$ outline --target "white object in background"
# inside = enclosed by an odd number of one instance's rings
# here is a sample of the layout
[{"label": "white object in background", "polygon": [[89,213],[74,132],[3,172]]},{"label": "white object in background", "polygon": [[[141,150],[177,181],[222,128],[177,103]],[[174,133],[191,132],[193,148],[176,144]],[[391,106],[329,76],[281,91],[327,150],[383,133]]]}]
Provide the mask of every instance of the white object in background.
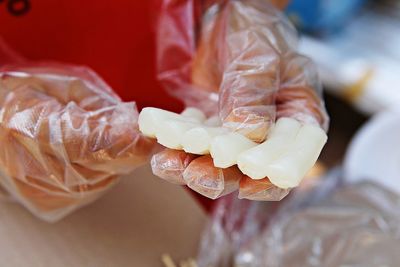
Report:
[{"label": "white object in background", "polygon": [[397,106],[400,101],[400,91],[397,87],[400,83],[400,49],[400,20],[395,17],[373,11],[364,12],[352,19],[340,34],[333,35],[320,39],[304,36],[301,40],[299,50],[304,54],[312,58],[316,64],[322,81],[328,90],[334,94],[347,98],[360,111],[366,114],[373,114]]},{"label": "white object in background", "polygon": [[388,188],[400,194],[400,109],[386,111],[375,116],[356,134],[347,151],[344,164],[344,177],[349,182],[355,182],[366,179],[379,183]]}]

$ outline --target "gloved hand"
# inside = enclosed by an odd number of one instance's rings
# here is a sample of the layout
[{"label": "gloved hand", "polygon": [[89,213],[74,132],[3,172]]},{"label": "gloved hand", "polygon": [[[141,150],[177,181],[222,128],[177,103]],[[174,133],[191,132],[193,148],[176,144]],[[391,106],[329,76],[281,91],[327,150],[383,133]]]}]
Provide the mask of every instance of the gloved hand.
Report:
[{"label": "gloved hand", "polygon": [[[296,31],[281,13],[263,0],[221,1],[201,6],[197,1],[178,1],[164,0],[158,34],[159,78],[170,92],[184,101],[187,106],[200,108],[207,116],[217,115],[223,127],[240,134],[257,143],[262,143],[270,138],[271,130],[280,118],[291,118],[303,125],[315,125],[327,131],[328,119],[321,96],[321,86],[314,66],[310,60],[296,52],[297,40]],[[173,183],[184,184],[203,195],[214,199],[239,189],[239,197],[257,200],[281,200],[289,191],[290,185],[278,187],[270,182],[269,177],[252,179],[243,173],[246,166],[240,169],[236,165],[225,168],[216,168],[211,155],[195,155],[179,150],[167,149],[153,156],[151,163],[154,174]],[[201,14],[201,27],[196,24],[196,14]],[[268,160],[263,153],[259,160],[261,165]],[[288,128],[293,136],[297,134]]]},{"label": "gloved hand", "polygon": [[146,162],[156,148],[155,141],[141,136],[137,123],[138,114],[135,103],[123,103],[107,84],[89,68],[48,63],[5,65],[0,68],[0,142],[2,146],[0,153],[0,183],[12,196],[40,218],[49,221],[56,221],[77,208],[94,200],[113,185],[120,175],[129,173],[137,166]]}]

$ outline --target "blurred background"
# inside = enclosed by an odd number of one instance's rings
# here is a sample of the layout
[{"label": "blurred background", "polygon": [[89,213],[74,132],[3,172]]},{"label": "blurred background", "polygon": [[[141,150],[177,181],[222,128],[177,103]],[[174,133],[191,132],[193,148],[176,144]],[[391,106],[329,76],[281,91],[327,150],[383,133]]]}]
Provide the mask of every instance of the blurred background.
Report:
[{"label": "blurred background", "polygon": [[325,88],[327,108],[331,117],[330,137],[332,142],[328,143],[322,159],[330,165],[340,163],[344,153],[353,135],[370,116],[385,110],[396,108],[400,100],[400,91],[398,87],[400,80],[400,1],[394,0],[351,0],[347,1],[311,0],[292,0],[284,11],[301,33],[300,51],[314,60],[318,66],[319,72]]},{"label": "blurred background", "polygon": [[[400,203],[400,111],[400,0],[292,0],[284,11],[300,32],[300,51],[316,62],[325,90],[325,101],[331,120],[328,142],[314,171],[309,175],[311,180],[281,203],[252,203],[228,197],[216,202],[208,201],[196,195],[196,200],[186,191],[153,178],[148,169],[140,170],[136,175],[148,179],[126,179],[114,190],[93,205],[78,211],[57,224],[49,225],[37,220],[14,203],[0,202],[0,266],[161,266],[160,254],[168,251],[176,260],[196,256],[199,243],[198,263],[199,267],[249,266],[300,266],[340,266],[400,266],[396,252],[400,250]],[[175,111],[182,110],[182,104],[164,91],[155,79],[155,54],[154,21],[157,11],[152,1],[113,1],[47,0],[0,0],[0,36],[16,50],[29,59],[49,59],[87,65],[100,74],[125,101],[137,100],[139,107],[154,106]],[[260,258],[258,248],[262,248],[275,258],[274,264],[254,260]],[[285,259],[282,255],[289,247],[297,259]],[[355,233],[353,244],[339,233]],[[299,225],[292,225],[288,222],[301,218]],[[314,233],[303,227],[309,225],[317,229]],[[279,250],[271,247],[271,242],[278,245]],[[335,244],[336,251],[325,244]],[[343,259],[344,263],[331,260],[334,258]],[[376,253],[378,248],[391,248]],[[309,240],[303,233],[316,238]],[[327,223],[334,226],[327,229]],[[168,265],[168,257],[163,262]],[[364,183],[358,187],[353,184]]]}]

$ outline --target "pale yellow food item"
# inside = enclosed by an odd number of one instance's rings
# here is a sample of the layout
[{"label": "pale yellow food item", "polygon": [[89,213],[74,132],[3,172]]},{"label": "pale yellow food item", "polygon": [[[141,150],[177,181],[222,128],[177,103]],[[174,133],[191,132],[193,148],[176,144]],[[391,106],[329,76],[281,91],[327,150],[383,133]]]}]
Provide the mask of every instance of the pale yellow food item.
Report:
[{"label": "pale yellow food item", "polygon": [[156,128],[155,135],[159,143],[168,148],[175,149],[198,155],[211,155],[214,167],[221,168],[228,168],[237,164],[242,173],[253,179],[263,179],[268,176],[270,182],[276,186],[285,189],[298,186],[301,180],[315,163],[327,139],[327,135],[318,125],[304,124],[293,118],[284,117],[279,119],[270,131],[266,140],[259,144],[238,133],[230,132],[224,127],[209,127],[200,122],[195,122],[195,112],[192,118],[189,112],[186,116],[165,111],[157,110],[154,116],[158,114],[165,119],[161,121],[152,118],[147,122],[145,116],[139,122],[140,128]]},{"label": "pale yellow food item", "polygon": [[227,168],[236,165],[238,157],[243,151],[246,151],[251,148],[257,146],[257,143],[250,140],[244,136],[238,133],[233,133],[226,134],[224,135],[216,136],[211,143],[210,153],[212,157],[215,166],[221,168]]}]

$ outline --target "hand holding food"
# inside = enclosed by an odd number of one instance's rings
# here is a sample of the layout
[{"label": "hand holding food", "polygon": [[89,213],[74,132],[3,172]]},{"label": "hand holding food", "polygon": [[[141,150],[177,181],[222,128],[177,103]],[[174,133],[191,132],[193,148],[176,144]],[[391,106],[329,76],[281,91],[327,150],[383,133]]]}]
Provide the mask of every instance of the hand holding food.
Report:
[{"label": "hand holding food", "polygon": [[[154,108],[144,108],[139,117],[139,127],[145,135],[155,139],[167,149],[154,156],[152,162],[153,172],[164,179],[181,184],[186,184],[194,190],[210,198],[216,198],[239,189],[239,196],[243,198],[262,200],[279,200],[292,188],[297,186],[316,161],[327,139],[326,134],[328,119],[321,96],[321,86],[314,66],[310,60],[296,53],[297,38],[295,30],[279,11],[263,1],[227,1],[213,4],[203,11],[200,33],[198,37],[197,49],[190,55],[190,49],[177,40],[166,42],[165,46],[184,49],[191,59],[183,68],[168,72],[168,68],[162,68],[159,76],[166,86],[175,92],[182,92],[182,98],[190,108],[181,114],[174,113]],[[183,7],[165,0],[163,16],[173,20],[171,10]],[[178,34],[181,15],[176,22],[162,26]],[[194,29],[182,27],[182,36],[194,36]],[[159,44],[165,52],[164,43]],[[186,44],[195,43],[189,39]]]}]

